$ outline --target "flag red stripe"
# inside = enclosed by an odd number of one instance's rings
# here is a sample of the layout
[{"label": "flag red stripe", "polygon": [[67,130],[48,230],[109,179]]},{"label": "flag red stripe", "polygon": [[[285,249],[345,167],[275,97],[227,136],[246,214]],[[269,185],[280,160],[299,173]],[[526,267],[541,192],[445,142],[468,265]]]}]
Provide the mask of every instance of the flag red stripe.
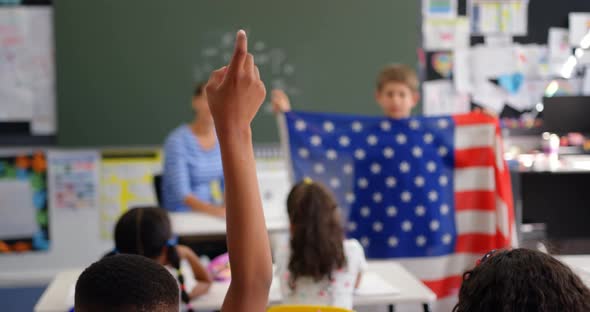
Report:
[{"label": "flag red stripe", "polygon": [[446,297],[457,295],[459,291],[462,281],[462,275],[456,275],[454,276],[449,276],[442,279],[436,280],[423,280],[422,282],[428,287],[436,294],[438,299]]},{"label": "flag red stripe", "polygon": [[499,121],[498,119],[483,113],[469,113],[467,114],[456,115],[452,116],[456,126],[472,125],[485,124],[495,124],[499,127]]},{"label": "flag red stripe", "polygon": [[482,147],[480,148],[473,148],[458,150],[455,151],[455,168],[478,167],[495,167],[495,156],[494,151],[492,147]]},{"label": "flag red stripe", "polygon": [[498,230],[495,235],[485,234],[479,234],[475,233],[469,234],[463,234],[457,235],[455,248],[455,252],[462,253],[460,252],[469,253],[479,253],[484,254],[494,249],[498,249],[507,247],[504,242],[503,235],[501,235]]},{"label": "flag red stripe", "polygon": [[467,191],[461,192],[457,191],[455,194],[455,211],[473,210],[496,211],[496,193],[493,191]]}]

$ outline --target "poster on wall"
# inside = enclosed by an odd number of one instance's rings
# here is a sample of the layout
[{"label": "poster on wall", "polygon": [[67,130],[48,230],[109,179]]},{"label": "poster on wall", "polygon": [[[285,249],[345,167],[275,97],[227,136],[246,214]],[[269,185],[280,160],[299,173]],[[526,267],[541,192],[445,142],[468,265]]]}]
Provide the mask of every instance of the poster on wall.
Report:
[{"label": "poster on wall", "polygon": [[10,155],[6,156],[0,154],[0,254],[45,251],[50,248],[48,203],[47,198],[48,189],[47,184],[47,166],[46,155],[41,152]]},{"label": "poster on wall", "polygon": [[98,151],[73,151],[71,152],[52,152],[48,153],[49,167],[50,203],[52,208],[57,209],[84,209],[93,208],[98,206],[98,194],[100,157]]},{"label": "poster on wall", "polygon": [[470,0],[469,3],[468,13],[470,18],[470,23],[472,30],[472,35],[506,35],[523,36],[527,34],[528,16],[528,0]]},{"label": "poster on wall", "polygon": [[442,17],[451,18],[457,16],[457,0],[422,0],[422,13],[424,17]]},{"label": "poster on wall", "polygon": [[52,22],[53,18],[53,8],[49,6],[0,6],[0,123],[29,123],[30,135],[52,135],[56,133],[55,84],[54,41]]},{"label": "poster on wall", "polygon": [[432,18],[424,19],[422,29],[424,42],[423,44],[425,50],[429,51],[452,50],[458,48],[468,48],[470,43],[469,20],[465,17],[459,17],[455,18]]},{"label": "poster on wall", "polygon": [[140,153],[135,152],[121,153],[103,153],[101,161],[100,190],[100,198],[99,202],[100,216],[100,235],[102,239],[107,240],[112,239],[112,234],[116,223],[119,217],[130,208],[141,206],[152,206],[157,204],[155,189],[153,176],[161,171],[161,157],[159,152],[153,151]]}]

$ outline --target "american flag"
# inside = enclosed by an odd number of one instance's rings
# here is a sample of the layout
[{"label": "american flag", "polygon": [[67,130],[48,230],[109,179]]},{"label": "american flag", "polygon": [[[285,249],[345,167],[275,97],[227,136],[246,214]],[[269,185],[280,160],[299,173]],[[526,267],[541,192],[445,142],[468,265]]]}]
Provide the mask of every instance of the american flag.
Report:
[{"label": "american flag", "polygon": [[503,157],[499,125],[496,119],[482,114],[473,114],[439,117],[416,117],[402,120],[374,117],[302,112],[290,112],[285,114],[283,125],[283,143],[287,145],[293,180],[299,181],[307,177],[324,184],[332,190],[344,212],[349,237],[358,239],[364,247],[368,258],[395,258],[433,290],[440,299],[456,295],[464,272],[475,264],[476,260],[491,249],[510,247],[514,238],[514,217],[509,172]]}]

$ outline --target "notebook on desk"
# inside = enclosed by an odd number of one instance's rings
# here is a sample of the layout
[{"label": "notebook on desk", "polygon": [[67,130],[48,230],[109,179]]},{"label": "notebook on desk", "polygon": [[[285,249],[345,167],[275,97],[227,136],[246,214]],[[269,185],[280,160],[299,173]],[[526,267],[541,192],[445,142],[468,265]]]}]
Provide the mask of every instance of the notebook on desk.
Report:
[{"label": "notebook on desk", "polygon": [[376,273],[372,272],[368,272],[363,274],[360,285],[355,291],[355,296],[376,296],[391,295],[400,293],[399,289],[389,283]]}]

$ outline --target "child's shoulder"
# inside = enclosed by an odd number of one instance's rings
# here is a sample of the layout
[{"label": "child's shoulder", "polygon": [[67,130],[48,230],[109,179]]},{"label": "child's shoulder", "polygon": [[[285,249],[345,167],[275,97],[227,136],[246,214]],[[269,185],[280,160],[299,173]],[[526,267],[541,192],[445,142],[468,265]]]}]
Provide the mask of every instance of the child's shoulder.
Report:
[{"label": "child's shoulder", "polygon": [[345,239],[343,243],[345,253],[350,254],[356,254],[354,255],[360,254],[364,254],[364,252],[363,248],[357,239]]}]

